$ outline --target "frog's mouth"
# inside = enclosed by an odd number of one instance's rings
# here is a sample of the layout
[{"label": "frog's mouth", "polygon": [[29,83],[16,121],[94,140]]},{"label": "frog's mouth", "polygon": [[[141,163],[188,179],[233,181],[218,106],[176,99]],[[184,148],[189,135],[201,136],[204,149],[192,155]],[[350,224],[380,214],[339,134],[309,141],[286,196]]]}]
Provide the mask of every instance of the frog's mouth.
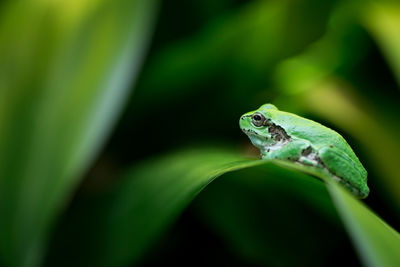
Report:
[{"label": "frog's mouth", "polygon": [[255,131],[252,129],[245,128],[241,128],[241,129],[246,135],[250,135],[259,136],[259,134]]},{"label": "frog's mouth", "polygon": [[266,133],[262,134],[259,133],[255,130],[251,128],[245,127],[241,127],[241,130],[248,136],[251,141],[253,145],[260,149],[262,152],[266,152],[275,151],[280,149],[286,145],[292,140],[290,136],[279,126],[272,124],[266,130],[269,134],[268,136]]}]

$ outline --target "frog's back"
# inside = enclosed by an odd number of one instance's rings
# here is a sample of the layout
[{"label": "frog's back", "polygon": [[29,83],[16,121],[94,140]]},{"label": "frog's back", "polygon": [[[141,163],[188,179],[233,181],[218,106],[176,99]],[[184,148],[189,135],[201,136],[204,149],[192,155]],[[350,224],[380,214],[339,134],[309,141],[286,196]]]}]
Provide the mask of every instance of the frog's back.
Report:
[{"label": "frog's back", "polygon": [[354,152],[343,137],[338,133],[327,127],[319,123],[296,115],[291,113],[280,111],[275,111],[277,115],[271,114],[271,118],[272,122],[277,124],[284,128],[286,132],[291,138],[296,139],[301,139],[310,141],[317,150],[321,149],[328,146],[333,147],[339,150],[348,155],[348,157],[354,161],[355,165],[363,175],[365,178],[367,174],[366,171],[357,157]]}]

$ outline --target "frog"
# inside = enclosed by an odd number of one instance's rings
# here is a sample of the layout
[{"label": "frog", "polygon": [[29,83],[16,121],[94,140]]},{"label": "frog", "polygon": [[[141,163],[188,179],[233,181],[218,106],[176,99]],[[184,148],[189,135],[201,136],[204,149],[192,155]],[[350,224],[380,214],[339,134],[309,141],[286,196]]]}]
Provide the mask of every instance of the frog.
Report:
[{"label": "frog", "polygon": [[289,162],[295,164],[301,165],[303,170],[308,170],[312,174],[322,174],[323,177],[337,181],[350,191],[353,195],[360,199],[366,198],[370,192],[367,182],[367,172],[353,150],[344,138],[337,132],[319,123],[309,119],[304,118],[295,114],[279,110],[275,105],[269,103],[263,105],[256,110],[246,113],[239,118],[239,125],[241,129],[249,138],[252,144],[259,149],[261,155],[261,159],[265,160]]}]

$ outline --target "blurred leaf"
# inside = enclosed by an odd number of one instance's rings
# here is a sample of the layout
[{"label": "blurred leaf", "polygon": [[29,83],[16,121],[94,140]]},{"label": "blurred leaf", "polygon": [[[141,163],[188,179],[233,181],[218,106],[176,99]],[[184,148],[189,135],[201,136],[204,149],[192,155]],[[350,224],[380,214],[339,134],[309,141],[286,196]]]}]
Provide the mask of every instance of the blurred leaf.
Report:
[{"label": "blurred leaf", "polygon": [[[346,1],[333,12],[327,33],[302,53],[281,62],[276,69],[275,75],[275,83],[281,91],[281,96],[276,98],[274,102],[284,110],[286,106],[289,111],[311,113],[315,116],[322,118],[344,130],[357,140],[365,150],[366,156],[380,173],[379,181],[369,181],[390,192],[384,196],[391,199],[387,201],[397,213],[400,206],[400,198],[398,192],[400,188],[400,174],[397,167],[397,154],[400,149],[397,133],[400,129],[397,123],[392,123],[398,120],[398,101],[389,101],[390,96],[380,99],[375,86],[385,86],[379,79],[374,77],[379,83],[370,87],[373,93],[369,95],[373,99],[369,99],[366,88],[371,81],[359,68],[366,63],[361,60],[366,57],[369,47],[359,16],[361,10],[369,10],[373,13],[380,11],[379,7],[376,11],[372,5],[362,6]],[[356,84],[360,87],[355,90],[349,74],[353,72],[359,72],[364,79],[364,84]],[[395,34],[392,41],[395,42],[396,38]],[[394,9],[388,13],[396,12]],[[385,36],[390,39],[390,35]]]},{"label": "blurred leaf", "polygon": [[[358,260],[344,231],[340,224],[340,220],[327,191],[323,183],[304,174],[267,164],[262,166],[247,169],[224,175],[223,179],[218,179],[208,186],[196,199],[193,203],[197,217],[215,233],[234,254],[243,257],[244,261],[255,266],[321,266],[330,265],[334,266],[353,263],[357,264]],[[342,257],[338,258],[334,255],[340,251]],[[193,208],[188,211],[193,213]],[[330,240],[329,244],[325,240]]]},{"label": "blurred leaf", "polygon": [[367,28],[371,33],[382,50],[389,64],[390,64],[399,84],[400,84],[400,5],[398,1],[392,1],[368,1],[369,3],[363,7],[363,21]]},{"label": "blurred leaf", "polygon": [[[139,165],[129,172],[117,189],[110,205],[107,210],[102,210],[100,217],[93,218],[96,222],[102,224],[98,234],[102,235],[95,245],[99,246],[95,265],[112,266],[121,266],[137,262],[151,244],[177,217],[190,202],[203,188],[217,177],[225,173],[262,164],[268,165],[272,163],[284,167],[308,173],[311,171],[299,165],[286,162],[259,160],[248,160],[229,150],[207,149],[193,149],[165,156],[159,159],[150,161]],[[364,208],[360,202],[349,196],[340,200],[345,203],[349,202],[355,210],[368,214],[372,214]],[[386,235],[379,240],[364,238],[364,242],[385,242]],[[386,231],[379,228],[387,225],[375,224],[373,231]],[[329,181],[321,173],[313,172],[311,174]],[[381,219],[375,216],[368,215],[373,223]],[[398,234],[392,229],[392,239],[396,240]],[[355,240],[356,248],[360,246],[368,246],[359,244],[360,240]],[[357,217],[357,223],[362,224],[363,218]],[[299,173],[296,179],[303,179],[304,175]],[[369,234],[362,232],[359,237]],[[343,218],[347,227],[348,220]],[[308,175],[309,182],[314,181]],[[397,249],[397,243],[391,244]],[[379,257],[374,254],[367,257]],[[350,226],[349,231],[354,231]],[[361,249],[360,254],[365,253]],[[381,238],[374,235],[374,238]],[[393,255],[389,255],[394,260]]]},{"label": "blurred leaf", "polygon": [[328,188],[337,209],[342,218],[346,228],[352,238],[361,258],[366,266],[400,266],[400,257],[399,253],[400,249],[400,235],[370,210],[341,187],[332,181],[327,181]]},{"label": "blurred leaf", "polygon": [[[166,97],[177,102],[179,96],[208,88],[212,89],[215,83],[208,84],[216,75],[224,80],[224,86],[219,89],[230,88],[229,95],[240,95],[236,98],[241,100],[244,93],[248,97],[248,91],[266,86],[268,79],[268,72],[277,62],[283,58],[291,56],[300,51],[324,32],[334,0],[325,1],[309,0],[292,1],[280,0],[267,1],[262,0],[248,2],[240,8],[234,9],[209,22],[204,28],[188,37],[169,44],[155,54],[150,60],[143,72],[143,76],[140,80],[137,101],[139,105],[147,105],[147,103],[163,103]],[[313,16],[304,16],[300,14],[313,14]]]},{"label": "blurred leaf", "polygon": [[301,98],[307,110],[319,115],[351,134],[365,149],[366,155],[381,175],[377,181],[371,181],[380,187],[384,188],[388,195],[393,200],[392,204],[397,211],[400,206],[400,198],[398,192],[400,189],[400,173],[397,167],[398,163],[397,154],[400,148],[400,143],[396,135],[396,125],[391,125],[392,121],[379,112],[373,105],[366,105],[362,96],[352,91],[349,84],[336,80],[333,77],[314,85],[314,89],[301,97]]},{"label": "blurred leaf", "polygon": [[175,219],[197,194],[209,183],[214,179],[224,173],[249,166],[252,166],[263,163],[259,161],[247,160],[229,151],[213,149],[185,151],[163,157],[159,159],[140,164],[127,173],[125,178],[115,191],[114,197],[107,210],[102,212],[101,217],[95,220],[102,224],[103,228],[100,228],[99,233],[102,237],[96,244],[101,246],[95,255],[97,255],[95,266],[122,266],[137,262],[146,250]]},{"label": "blurred leaf", "polygon": [[367,35],[354,14],[357,10],[348,1],[343,4],[338,5],[332,13],[326,33],[318,40],[311,44],[301,53],[287,59],[280,61],[275,70],[274,79],[277,86],[287,94],[293,94],[308,91],[317,83],[331,76],[335,73],[337,75],[347,75],[367,54],[370,45],[366,39]]},{"label": "blurred leaf", "polygon": [[139,0],[133,1],[124,0],[114,1],[68,1],[62,2],[45,0],[41,1],[10,1],[3,3],[0,16],[0,166],[0,262],[7,266],[34,266],[40,263],[49,230],[59,209],[65,205],[72,190],[77,184],[82,174],[95,156],[117,117],[129,92],[129,87],[139,67],[148,38],[156,1]]}]

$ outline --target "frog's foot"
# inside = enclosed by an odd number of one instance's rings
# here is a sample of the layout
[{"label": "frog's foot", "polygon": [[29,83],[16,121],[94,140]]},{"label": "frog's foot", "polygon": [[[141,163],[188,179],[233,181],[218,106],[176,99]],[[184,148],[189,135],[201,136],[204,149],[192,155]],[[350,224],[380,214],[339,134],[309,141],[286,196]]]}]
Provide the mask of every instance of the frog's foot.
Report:
[{"label": "frog's foot", "polygon": [[287,160],[289,161],[296,162],[299,158],[300,153],[301,155],[301,151],[309,146],[309,144],[304,142],[305,141],[297,140],[290,140],[292,141],[284,140],[280,140],[280,141],[273,144],[267,147],[262,151],[263,157],[265,159],[272,159]]},{"label": "frog's foot", "polygon": [[357,196],[361,198],[365,198],[365,194],[363,194],[363,193],[348,182],[343,180],[343,179],[337,176],[332,173],[325,167],[326,169],[331,175],[330,177],[341,184],[349,190],[352,194]]},{"label": "frog's foot", "polygon": [[297,160],[298,162],[307,166],[312,166],[316,167],[321,164],[321,161],[318,155],[318,152],[314,151],[311,146],[308,146],[308,147],[302,150],[299,159]]}]

